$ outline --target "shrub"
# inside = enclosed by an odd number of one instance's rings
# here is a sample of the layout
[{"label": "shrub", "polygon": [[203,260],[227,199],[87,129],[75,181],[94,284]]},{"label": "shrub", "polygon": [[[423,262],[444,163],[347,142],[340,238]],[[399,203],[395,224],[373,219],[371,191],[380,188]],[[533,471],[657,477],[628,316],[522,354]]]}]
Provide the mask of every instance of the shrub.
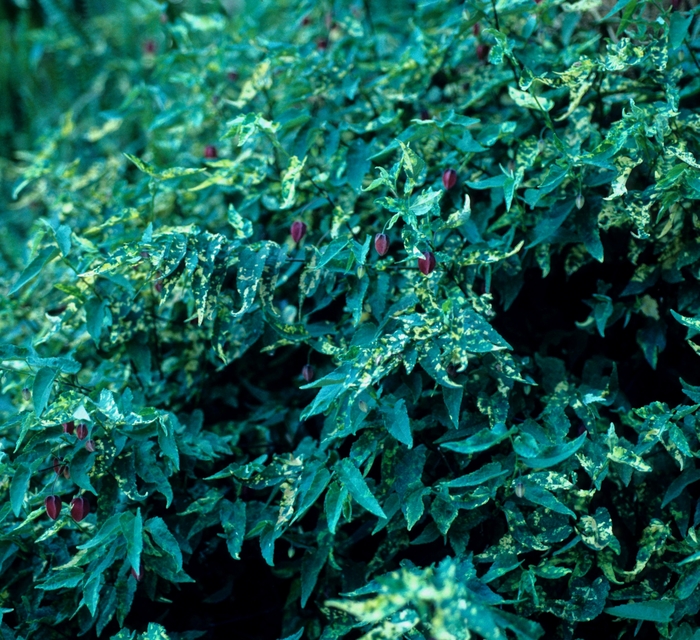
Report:
[{"label": "shrub", "polygon": [[663,637],[682,640],[700,637],[698,457],[700,390],[695,354],[700,324],[698,219],[700,130],[697,8],[642,0],[412,2],[375,0],[360,4],[290,1],[169,4],[130,0],[110,14],[98,0],[83,2],[79,11],[58,0],[8,5],[2,25],[11,53],[3,79],[3,190],[8,197],[0,247],[0,331],[3,504],[0,520],[1,634],[7,639],[109,636],[115,640],[243,636],[262,638],[519,638]]}]

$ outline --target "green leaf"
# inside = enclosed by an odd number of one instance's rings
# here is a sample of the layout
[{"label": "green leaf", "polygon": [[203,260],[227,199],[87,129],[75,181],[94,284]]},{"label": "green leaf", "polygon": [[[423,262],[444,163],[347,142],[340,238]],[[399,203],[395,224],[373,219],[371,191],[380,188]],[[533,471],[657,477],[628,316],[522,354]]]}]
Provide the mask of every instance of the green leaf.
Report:
[{"label": "green leaf", "polygon": [[349,459],[342,459],[335,467],[337,475],[343,486],[347,490],[354,500],[370,512],[379,517],[386,518],[386,515],[378,502],[370,490],[365,480],[355,465]]},{"label": "green leaf", "polygon": [[140,558],[143,548],[143,525],[140,508],[138,508],[135,516],[129,512],[122,514],[120,522],[123,535],[127,544],[127,557],[132,569],[138,574],[140,571]]},{"label": "green leaf", "polygon": [[410,448],[413,446],[413,439],[408,415],[404,399],[400,399],[395,402],[394,407],[382,407],[385,425],[390,434],[400,442],[406,445]]},{"label": "green leaf", "polygon": [[653,600],[655,601],[638,602],[609,607],[604,610],[608,614],[620,618],[636,620],[650,621],[658,623],[669,623],[676,607],[672,602],[665,600]]},{"label": "green leaf", "polygon": [[300,179],[303,169],[307,159],[305,156],[301,162],[297,156],[291,156],[289,165],[282,178],[281,192],[282,200],[281,209],[287,209],[293,206],[296,198],[296,188]]},{"label": "green leaf", "polygon": [[29,486],[32,475],[31,469],[27,465],[19,464],[13,476],[10,487],[10,502],[15,516],[19,516],[23,505],[25,496]]},{"label": "green leaf", "polygon": [[77,486],[92,493],[97,496],[98,494],[96,490],[91,483],[89,473],[93,466],[97,455],[96,453],[90,453],[81,448],[75,455],[72,460],[70,465],[71,479],[75,482]]},{"label": "green leaf", "polygon": [[327,491],[324,503],[324,509],[329,530],[331,533],[335,533],[338,522],[341,515],[344,503],[348,495],[348,490],[336,482],[332,482]]},{"label": "green leaf", "polygon": [[444,387],[442,389],[443,399],[448,411],[452,423],[455,428],[459,428],[460,412],[463,394],[463,387],[456,388]]},{"label": "green leaf", "polygon": [[471,454],[486,450],[494,446],[507,438],[513,433],[514,429],[507,430],[503,423],[498,423],[491,429],[485,428],[463,441],[449,442],[441,444],[442,448],[464,455]]},{"label": "green leaf", "polygon": [[139,636],[139,640],[169,640],[169,637],[167,633],[165,628],[161,625],[153,622],[149,622],[146,632]]},{"label": "green leaf", "polygon": [[72,567],[62,568],[51,572],[46,580],[35,587],[42,590],[48,590],[67,589],[75,587],[82,581],[84,575],[83,570],[78,567]]},{"label": "green leaf", "polygon": [[51,246],[41,249],[37,255],[24,270],[21,274],[19,278],[11,288],[9,292],[10,295],[15,293],[26,284],[38,275],[46,264],[58,256],[60,252],[56,247]]},{"label": "green leaf", "polygon": [[222,502],[220,514],[221,523],[223,527],[228,550],[234,560],[240,560],[240,555],[246,531],[246,503],[240,500],[233,503],[227,500]]},{"label": "green leaf", "polygon": [[324,536],[322,541],[317,548],[306,552],[302,560],[301,571],[301,608],[305,607],[308,600],[313,591],[319,575],[325,564],[331,549],[330,545]]},{"label": "green leaf", "polygon": [[174,178],[200,173],[207,170],[204,168],[194,168],[174,167],[160,171],[150,164],[130,154],[124,153],[124,156],[137,166],[141,171],[158,180],[168,180]]},{"label": "green leaf", "polygon": [[[587,436],[585,432],[572,441],[542,448],[536,456],[522,456],[521,461],[526,465],[532,468],[547,468],[559,464],[576,453],[583,444]],[[514,443],[514,447],[517,453],[518,449],[519,436]]]},{"label": "green leaf", "polygon": [[102,525],[98,533],[89,540],[88,541],[77,546],[78,549],[89,549],[94,547],[108,544],[117,537],[121,530],[121,518],[122,514],[114,514],[107,519]]},{"label": "green leaf", "polygon": [[635,2],[638,0],[618,0],[616,3],[601,20],[606,20],[612,16],[616,13],[628,6],[631,2]]},{"label": "green leaf", "polygon": [[446,487],[455,488],[463,488],[481,485],[490,480],[508,475],[510,471],[502,468],[500,462],[495,462],[486,464],[477,471],[465,475],[453,480],[444,483]]},{"label": "green leaf", "polygon": [[687,486],[700,480],[700,470],[694,468],[690,468],[684,470],[676,479],[671,482],[664,496],[661,506],[663,509],[670,502],[679,496]]},{"label": "green leaf", "polygon": [[93,339],[96,345],[98,346],[105,317],[106,302],[94,297],[89,299],[85,305],[86,319],[86,325],[88,333]]},{"label": "green leaf", "polygon": [[48,403],[51,393],[53,383],[56,377],[57,373],[54,369],[47,367],[43,367],[36,374],[33,385],[32,396],[35,413],[38,419],[42,414]]},{"label": "green leaf", "polygon": [[155,517],[148,520],[144,526],[157,546],[174,559],[178,570],[182,570],[182,565],[183,561],[182,554],[180,547],[176,539],[170,531],[161,517]]}]

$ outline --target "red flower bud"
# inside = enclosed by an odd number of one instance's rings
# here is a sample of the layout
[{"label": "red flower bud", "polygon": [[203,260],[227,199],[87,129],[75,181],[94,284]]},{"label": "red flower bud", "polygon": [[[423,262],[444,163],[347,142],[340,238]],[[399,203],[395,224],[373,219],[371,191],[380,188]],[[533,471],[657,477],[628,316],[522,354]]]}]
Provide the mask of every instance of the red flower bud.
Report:
[{"label": "red flower bud", "polygon": [[77,522],[81,521],[89,514],[90,510],[90,505],[87,499],[83,497],[77,497],[72,500],[70,505],[71,517]]},{"label": "red flower bud", "polygon": [[143,567],[141,566],[140,566],[138,574],[133,568],[132,566],[131,571],[131,575],[135,578],[137,582],[141,581],[144,575]]},{"label": "red flower bud", "polygon": [[450,168],[444,171],[442,177],[442,181],[444,186],[446,190],[450,190],[456,185],[458,177],[456,171]]},{"label": "red flower bud", "polygon": [[312,365],[307,364],[303,366],[302,371],[302,376],[307,383],[311,382],[315,376],[315,371]]},{"label": "red flower bud", "polygon": [[96,444],[94,440],[90,439],[85,442],[85,449],[89,452],[94,452],[96,449]]},{"label": "red flower bud", "polygon": [[67,467],[63,464],[63,460],[54,456],[53,461],[53,466],[54,472],[58,475],[63,473],[65,475]]},{"label": "red flower bud", "polygon": [[310,16],[306,15],[302,20],[301,23],[303,26],[307,26],[311,23],[311,19]]},{"label": "red flower bud", "polygon": [[673,10],[677,10],[679,9],[681,4],[681,0],[671,0],[671,6]]},{"label": "red flower bud", "polygon": [[158,293],[162,292],[163,286],[162,280],[156,280],[154,283],[154,288],[157,293]]},{"label": "red flower bud", "polygon": [[436,260],[434,254],[431,252],[423,252],[424,258],[418,259],[418,266],[421,272],[422,273],[427,276],[435,269],[436,265]]},{"label": "red flower bud", "polygon": [[328,40],[325,38],[321,38],[317,40],[317,49],[321,51],[323,51],[327,49],[328,44]]},{"label": "red flower bud", "polygon": [[88,430],[87,425],[83,424],[85,423],[81,423],[77,425],[76,430],[76,434],[79,440],[82,440],[86,438],[88,434]]},{"label": "red flower bud", "polygon": [[474,24],[472,28],[473,35],[476,37],[480,34],[480,25],[478,22]]},{"label": "red flower bud", "polygon": [[488,45],[483,44],[479,44],[476,50],[477,58],[481,61],[487,59],[489,54],[490,48]]},{"label": "red flower bud", "polygon": [[430,112],[425,108],[422,108],[420,112],[420,116],[421,120],[430,120],[431,118]]},{"label": "red flower bud", "polygon": [[238,80],[239,76],[238,72],[234,70],[231,70],[227,73],[227,77],[229,81],[234,82]]},{"label": "red flower bud", "polygon": [[70,422],[66,422],[62,423],[62,428],[64,433],[70,434],[74,434],[75,426],[74,421],[68,421]]},{"label": "red flower bud", "polygon": [[377,252],[380,256],[384,256],[388,252],[390,243],[388,237],[383,233],[379,233],[375,235],[374,244],[375,248]]},{"label": "red flower bud", "polygon": [[154,54],[156,50],[156,43],[154,40],[150,39],[144,42],[143,48],[145,53],[148,54]]},{"label": "red flower bud", "polygon": [[299,243],[306,233],[307,227],[305,223],[301,221],[297,220],[291,226],[290,232],[293,239],[295,243]]},{"label": "red flower bud", "polygon": [[55,495],[50,495],[45,500],[45,508],[48,515],[52,520],[56,520],[59,517],[62,505],[61,499]]},{"label": "red flower bud", "polygon": [[208,159],[215,159],[218,157],[217,148],[213,145],[206,145],[204,152],[204,157]]}]

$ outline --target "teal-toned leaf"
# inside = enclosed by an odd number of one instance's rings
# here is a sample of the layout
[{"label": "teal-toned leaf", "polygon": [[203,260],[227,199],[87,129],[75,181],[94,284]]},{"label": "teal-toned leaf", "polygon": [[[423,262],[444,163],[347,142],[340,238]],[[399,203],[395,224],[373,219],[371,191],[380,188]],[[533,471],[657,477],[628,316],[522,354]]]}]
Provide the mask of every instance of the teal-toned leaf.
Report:
[{"label": "teal-toned leaf", "polygon": [[325,564],[332,547],[326,542],[321,542],[317,548],[306,552],[302,560],[301,571],[301,607],[305,607],[308,600],[312,593],[317,581],[319,575]]},{"label": "teal-toned leaf", "polygon": [[406,445],[410,448],[413,446],[413,441],[410,423],[404,399],[398,399],[392,408],[382,407],[382,413],[384,417],[385,425],[390,434],[400,442]]},{"label": "teal-toned leaf", "polygon": [[296,188],[300,179],[306,160],[306,156],[301,162],[297,156],[291,156],[289,165],[282,178],[281,194],[282,200],[281,209],[287,209],[293,206],[296,196]]},{"label": "teal-toned leaf", "polygon": [[32,473],[31,469],[23,464],[19,464],[12,478],[10,486],[10,502],[15,516],[19,516],[23,505],[25,496],[29,486]]},{"label": "teal-toned leaf", "polygon": [[335,533],[338,522],[342,512],[344,502],[348,495],[348,490],[336,482],[332,482],[327,491],[324,503],[324,509],[329,530],[331,533]]},{"label": "teal-toned leaf", "polygon": [[138,574],[140,571],[140,558],[143,548],[143,525],[140,508],[138,508],[135,516],[129,512],[122,514],[121,521],[121,529],[127,544],[127,557],[132,569]]},{"label": "teal-toned leaf", "polygon": [[41,249],[37,255],[24,270],[9,292],[11,294],[16,292],[39,274],[45,265],[59,255],[59,250],[55,247],[51,246]]},{"label": "teal-toned leaf", "polygon": [[[553,466],[562,462],[576,453],[583,444],[588,434],[583,433],[571,442],[545,447],[535,456],[523,456],[521,459],[524,464],[532,468],[545,468]],[[519,441],[517,437],[513,447],[518,451],[517,443]]]},{"label": "teal-toned leaf", "polygon": [[57,373],[54,369],[47,367],[43,367],[37,373],[34,380],[32,392],[32,397],[35,413],[37,417],[41,417],[43,412],[46,407],[50,397],[54,380],[55,380]]},{"label": "teal-toned leaf", "polygon": [[139,636],[139,640],[170,640],[165,628],[161,625],[153,622],[149,622],[146,632]]},{"label": "teal-toned leaf", "polygon": [[463,388],[442,387],[442,391],[444,402],[453,425],[455,428],[459,428],[460,412],[463,394]]},{"label": "teal-toned leaf", "polygon": [[445,486],[452,488],[463,488],[477,486],[496,478],[499,478],[508,475],[510,471],[502,468],[500,462],[495,462],[486,464],[477,471],[467,474],[456,479],[445,483]]},{"label": "teal-toned leaf", "polygon": [[86,319],[86,327],[89,334],[97,345],[99,342],[105,317],[106,302],[94,297],[89,299],[85,305]]},{"label": "teal-toned leaf", "polygon": [[246,531],[246,503],[239,500],[234,503],[226,500],[222,502],[220,513],[221,524],[224,530],[224,534],[229,552],[234,559],[239,560],[242,547]]},{"label": "teal-toned leaf", "polygon": [[71,566],[50,572],[48,578],[43,582],[34,587],[42,590],[48,590],[67,589],[76,587],[82,580],[84,574],[82,568]]},{"label": "teal-toned leaf", "polygon": [[119,535],[121,530],[121,514],[114,514],[107,519],[102,525],[98,533],[87,542],[77,546],[78,549],[89,549],[98,546],[107,545]]},{"label": "teal-toned leaf", "polygon": [[90,480],[89,473],[93,466],[96,458],[97,453],[90,453],[83,449],[78,451],[72,460],[70,465],[71,479],[75,482],[77,486],[96,495],[97,493]]},{"label": "teal-toned leaf", "polygon": [[178,569],[181,570],[183,561],[181,549],[177,541],[162,518],[155,517],[148,520],[145,525],[145,529],[149,533],[155,544],[174,559]]},{"label": "teal-toned leaf", "polygon": [[655,601],[638,602],[605,608],[605,613],[620,618],[649,621],[660,623],[669,623],[676,607],[672,602],[665,600],[653,600]]},{"label": "teal-toned leaf", "polygon": [[679,496],[687,486],[700,480],[700,470],[694,468],[690,468],[684,470],[676,479],[671,482],[664,496],[661,506],[663,508],[670,502]]},{"label": "teal-toned leaf", "polygon": [[462,441],[449,442],[439,445],[444,449],[450,450],[460,454],[471,454],[486,450],[499,443],[510,436],[514,429],[508,430],[503,423],[498,423],[492,429],[484,428],[476,434]]},{"label": "teal-toned leaf", "polygon": [[370,490],[363,476],[354,464],[349,459],[343,459],[335,467],[338,477],[344,488],[346,488],[353,499],[370,512],[379,517],[386,518],[386,515],[378,502]]}]

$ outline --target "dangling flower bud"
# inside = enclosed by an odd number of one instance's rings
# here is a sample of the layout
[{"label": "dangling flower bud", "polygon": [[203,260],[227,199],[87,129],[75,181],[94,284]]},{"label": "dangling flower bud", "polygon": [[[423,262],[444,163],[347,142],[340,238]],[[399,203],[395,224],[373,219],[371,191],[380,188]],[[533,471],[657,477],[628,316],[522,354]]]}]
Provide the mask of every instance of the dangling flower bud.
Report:
[{"label": "dangling flower bud", "polygon": [[445,170],[442,176],[442,181],[444,186],[446,190],[450,190],[456,185],[458,176],[456,172],[452,168]]},{"label": "dangling flower bud", "polygon": [[305,381],[309,383],[314,380],[315,375],[315,371],[313,366],[307,364],[302,367],[302,376]]},{"label": "dangling flower bud", "polygon": [[379,255],[383,257],[388,252],[390,243],[388,237],[383,233],[379,233],[375,235],[374,243],[375,249]]},{"label": "dangling flower bud", "polygon": [[83,497],[77,497],[72,500],[70,505],[71,515],[75,522],[79,522],[85,518],[89,514],[90,510],[90,505],[87,499]]},{"label": "dangling flower bud", "polygon": [[56,520],[59,517],[62,505],[61,499],[55,495],[50,495],[45,500],[45,508],[48,515],[52,520]]},{"label": "dangling flower bud", "polygon": [[435,269],[436,265],[436,260],[434,254],[431,252],[423,252],[424,258],[418,258],[418,266],[421,272],[422,273],[427,276]]},{"label": "dangling flower bud", "polygon": [[295,243],[299,243],[306,233],[307,227],[305,223],[297,219],[291,226],[290,232],[293,239]]}]

